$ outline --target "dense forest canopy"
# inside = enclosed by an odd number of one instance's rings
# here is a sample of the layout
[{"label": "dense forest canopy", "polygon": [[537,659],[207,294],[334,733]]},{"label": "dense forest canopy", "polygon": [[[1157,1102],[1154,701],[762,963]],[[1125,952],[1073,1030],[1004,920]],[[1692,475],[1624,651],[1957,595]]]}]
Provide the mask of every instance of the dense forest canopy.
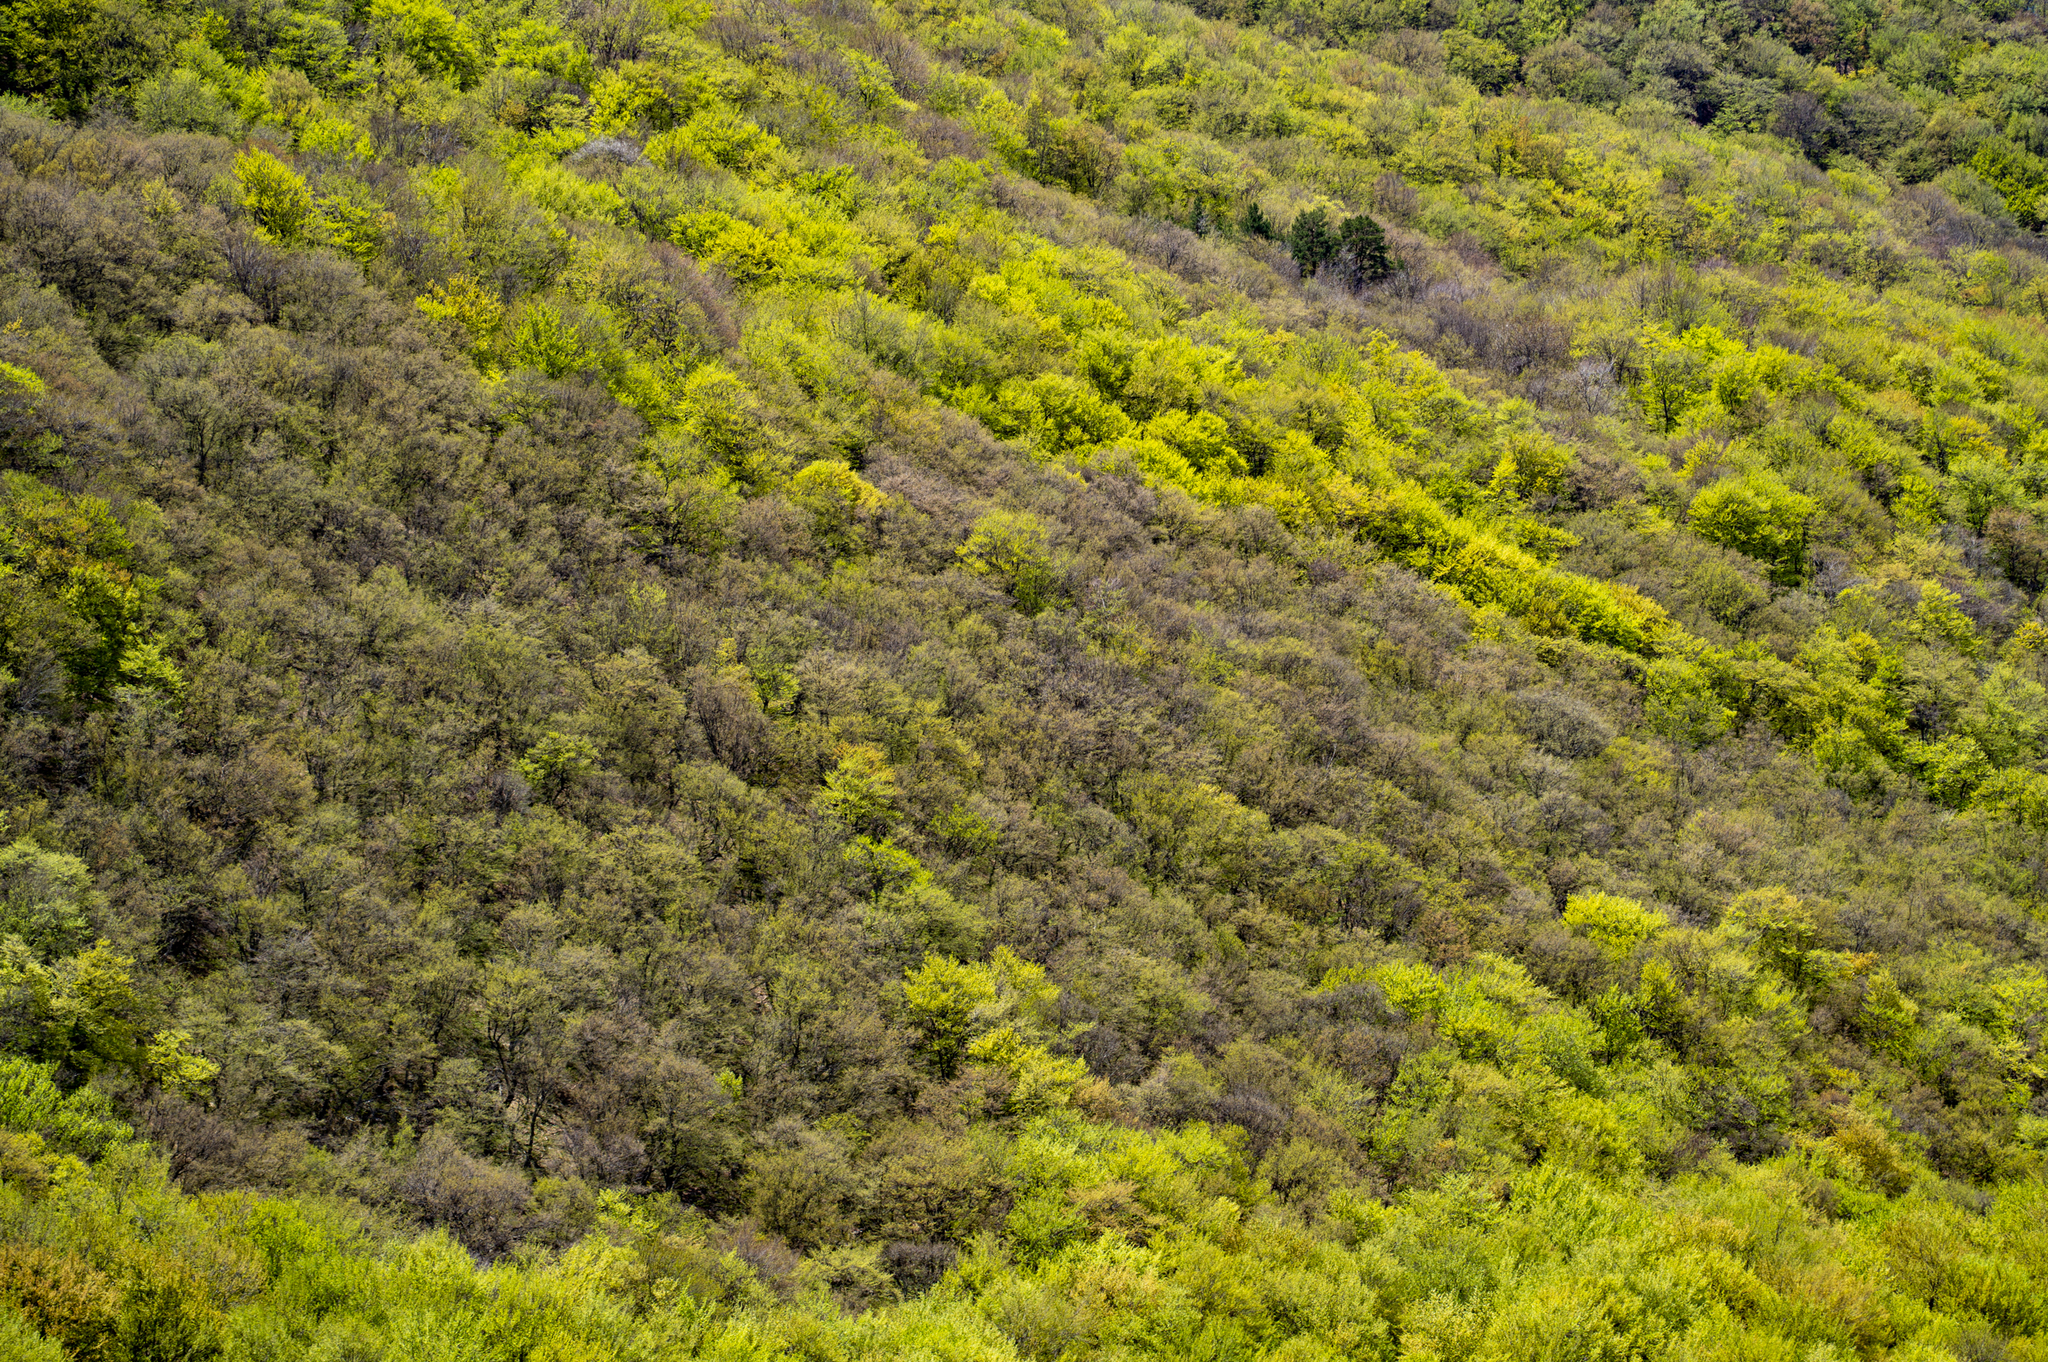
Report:
[{"label": "dense forest canopy", "polygon": [[2048,1359],[2048,22],[2031,3],[1500,0],[625,0],[0,0],[0,1357],[30,1359],[987,1359]]}]

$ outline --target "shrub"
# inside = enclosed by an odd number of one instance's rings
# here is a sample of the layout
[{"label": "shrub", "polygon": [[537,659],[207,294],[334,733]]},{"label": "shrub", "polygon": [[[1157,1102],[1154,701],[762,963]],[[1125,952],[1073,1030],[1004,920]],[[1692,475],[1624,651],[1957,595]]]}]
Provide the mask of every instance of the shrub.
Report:
[{"label": "shrub", "polygon": [[1786,585],[1798,581],[1805,569],[1808,523],[1817,511],[1817,504],[1770,474],[1749,474],[1720,480],[1695,495],[1688,513],[1688,522],[1695,533],[1713,543],[1736,550],[1765,564],[1774,580]]}]

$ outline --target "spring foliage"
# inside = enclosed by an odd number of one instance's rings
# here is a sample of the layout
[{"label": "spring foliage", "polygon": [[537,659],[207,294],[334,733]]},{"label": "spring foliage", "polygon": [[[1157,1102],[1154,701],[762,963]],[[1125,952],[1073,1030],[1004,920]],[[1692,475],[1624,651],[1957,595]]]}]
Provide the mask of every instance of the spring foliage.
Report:
[{"label": "spring foliage", "polygon": [[2013,1358],[2047,1358],[2048,940],[2048,270],[2048,66],[2037,16],[2011,5],[1578,3],[879,3],[174,5],[0,0],[0,1355],[40,1359],[641,1358]]}]

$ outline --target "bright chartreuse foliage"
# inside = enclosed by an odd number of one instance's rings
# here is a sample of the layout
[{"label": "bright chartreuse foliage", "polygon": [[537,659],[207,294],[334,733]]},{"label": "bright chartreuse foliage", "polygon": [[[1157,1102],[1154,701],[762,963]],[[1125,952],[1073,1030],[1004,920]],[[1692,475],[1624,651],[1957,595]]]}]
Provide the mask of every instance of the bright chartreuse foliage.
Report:
[{"label": "bright chartreuse foliage", "polygon": [[2033,10],[1992,0],[1795,0],[1795,4],[992,0],[279,0],[0,0],[0,1359],[174,1359],[1388,1359],[2048,1360],[2048,33]]},{"label": "bright chartreuse foliage", "polygon": [[[1016,1190],[1002,1238],[979,1241],[942,1283],[904,1303],[871,1247],[828,1250],[807,1257],[781,1292],[770,1289],[701,1216],[600,1197],[589,1233],[558,1253],[518,1255],[481,1266],[445,1235],[406,1240],[329,1201],[281,1201],[232,1192],[181,1198],[137,1147],[117,1143],[92,1168],[41,1148],[34,1124],[64,1117],[57,1105],[6,1116],[16,1153],[0,1217],[9,1235],[4,1278],[24,1302],[10,1356],[409,1356],[618,1358],[940,1356],[998,1361],[1069,1352],[1303,1357],[1577,1357],[1962,1356],[2048,1324],[2036,1286],[2044,1263],[2041,1185],[2016,1186],[1969,1209],[1927,1194],[1882,1191],[1896,1155],[1880,1130],[1850,1121],[1790,1165],[1685,1175],[1642,1202],[1595,1169],[1588,1131],[1517,1183],[1512,1203],[1464,1172],[1388,1205],[1336,1191],[1316,1233],[1274,1210],[1274,1187],[1204,1125],[1155,1136],[1072,1117],[1026,1123],[995,1166]],[[1863,1211],[1815,1223],[1800,1194],[1831,1174]],[[1285,1180],[1316,1179],[1318,1164],[1306,1155],[1280,1165]],[[1587,1099],[1565,1121],[1603,1109]]]}]

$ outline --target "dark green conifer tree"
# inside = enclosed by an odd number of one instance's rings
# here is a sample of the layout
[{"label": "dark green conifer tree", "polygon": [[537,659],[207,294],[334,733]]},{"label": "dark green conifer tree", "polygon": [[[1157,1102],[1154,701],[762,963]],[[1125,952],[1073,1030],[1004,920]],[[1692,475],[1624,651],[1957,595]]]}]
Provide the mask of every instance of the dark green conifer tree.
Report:
[{"label": "dark green conifer tree", "polygon": [[1353,289],[1390,277],[1396,266],[1387,249],[1384,229],[1368,215],[1357,215],[1345,219],[1338,228],[1339,258],[1345,278]]},{"label": "dark green conifer tree", "polygon": [[1291,225],[1288,236],[1289,248],[1303,278],[1311,277],[1323,266],[1335,258],[1339,249],[1338,239],[1331,226],[1327,209],[1320,207],[1300,213]]}]

